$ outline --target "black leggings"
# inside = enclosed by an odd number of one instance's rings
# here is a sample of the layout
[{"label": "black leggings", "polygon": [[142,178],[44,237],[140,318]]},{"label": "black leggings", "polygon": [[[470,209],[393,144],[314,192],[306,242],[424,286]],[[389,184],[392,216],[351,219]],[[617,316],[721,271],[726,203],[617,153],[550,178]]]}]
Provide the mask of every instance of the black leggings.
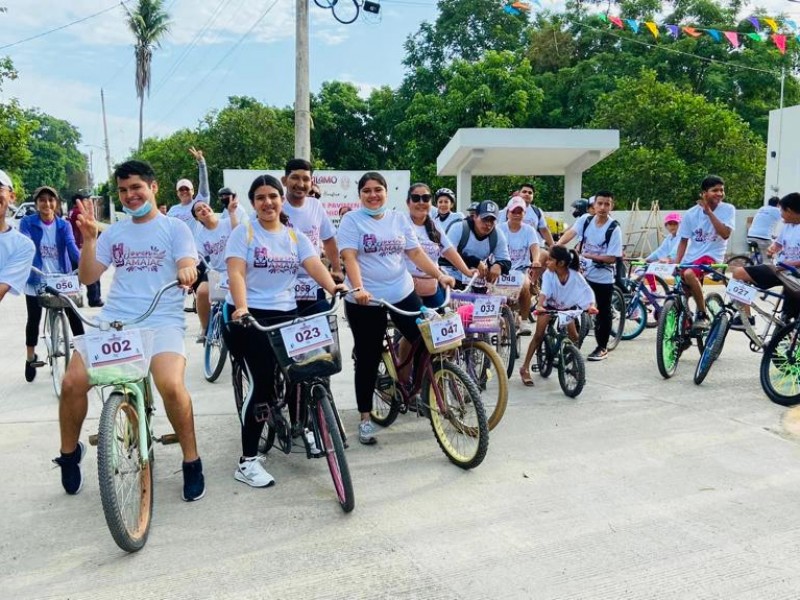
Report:
[{"label": "black leggings", "polygon": [[[378,368],[381,358],[381,349],[387,326],[387,309],[381,306],[361,305],[350,302],[344,302],[348,322],[353,333],[356,364],[355,369],[355,393],[359,412],[363,413],[370,412],[373,407],[373,396]],[[421,336],[416,323],[416,317],[403,316],[392,312],[392,320],[397,328],[408,341],[413,343]],[[420,298],[413,291],[409,296],[394,304],[399,308],[406,311],[419,311],[422,305]]]},{"label": "black leggings", "polygon": [[612,308],[611,304],[613,293],[614,283],[605,284],[588,281],[589,285],[593,291],[595,296],[596,306],[598,310],[595,320],[595,335],[597,346],[603,349],[607,349],[608,341],[609,340],[612,326]]},{"label": "black leggings", "polygon": [[[25,332],[26,344],[27,347],[36,347],[39,336],[39,331],[43,310],[39,303],[38,297],[34,296],[26,295],[27,320]],[[68,319],[73,336],[82,335],[84,334],[83,324],[71,308],[65,308],[65,312]]]},{"label": "black leggings", "polygon": [[[271,405],[275,404],[274,391],[274,372],[276,365],[276,359],[265,333],[259,331],[254,327],[244,327],[235,323],[228,323],[229,317],[236,309],[229,304],[224,307],[226,326],[223,330],[223,337],[232,357],[245,367],[245,376],[250,378],[250,391],[243,405],[244,414],[240,416],[241,428],[242,456],[253,457],[257,455],[260,437],[265,423],[257,421],[255,417],[255,405],[265,401]],[[295,311],[283,311],[265,310],[250,308],[250,313],[261,325],[270,325],[291,320],[297,315]]]}]

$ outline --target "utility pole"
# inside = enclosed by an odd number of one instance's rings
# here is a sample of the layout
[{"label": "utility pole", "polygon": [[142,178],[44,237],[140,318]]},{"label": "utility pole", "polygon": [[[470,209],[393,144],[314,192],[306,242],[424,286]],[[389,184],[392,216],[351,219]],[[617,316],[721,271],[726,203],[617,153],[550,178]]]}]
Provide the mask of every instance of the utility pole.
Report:
[{"label": "utility pole", "polygon": [[308,0],[296,0],[296,78],[295,101],[295,157],[310,160],[311,155],[310,140],[310,95],[309,72],[309,31]]},{"label": "utility pole", "polygon": [[107,127],[106,112],[104,98],[104,92],[101,87],[101,99],[102,115],[104,134],[104,139],[105,157],[107,165],[108,180],[111,181],[112,177],[112,170]]}]

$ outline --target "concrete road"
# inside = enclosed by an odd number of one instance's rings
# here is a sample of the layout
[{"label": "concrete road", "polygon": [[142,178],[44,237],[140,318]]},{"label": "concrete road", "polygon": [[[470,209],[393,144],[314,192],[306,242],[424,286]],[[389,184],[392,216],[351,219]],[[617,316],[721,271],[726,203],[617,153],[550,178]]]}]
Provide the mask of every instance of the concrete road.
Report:
[{"label": "concrete road", "polygon": [[[87,484],[77,497],[65,496],[52,460],[58,449],[57,405],[45,367],[32,385],[23,382],[24,301],[13,297],[2,302],[0,325],[0,471],[2,475],[0,546],[0,598],[206,598],[257,599],[338,598],[733,599],[800,598],[798,499],[800,492],[800,446],[780,428],[784,409],[769,403],[758,382],[759,357],[748,350],[743,335],[732,332],[718,364],[700,388],[691,382],[697,350],[687,352],[674,379],[662,381],[654,364],[654,330],[621,345],[606,362],[588,364],[588,385],[576,401],[562,395],[555,376],[526,389],[515,376],[510,389],[510,406],[502,423],[492,433],[488,456],[480,467],[467,473],[450,464],[439,449],[427,422],[407,415],[381,434],[376,448],[353,443],[348,452],[357,500],[354,512],[345,516],[337,505],[325,464],[299,456],[270,455],[267,465],[279,483],[270,489],[252,489],[232,479],[239,450],[239,432],[227,371],[215,385],[204,382],[200,368],[200,347],[192,342],[199,328],[189,314],[187,382],[194,398],[197,433],[207,479],[207,497],[195,504],[182,503],[179,447],[156,447],[154,518],[145,550],[129,556],[114,545],[103,519],[96,477],[96,451],[90,448],[84,463]],[[357,425],[350,364],[335,379],[335,394],[351,432]],[[93,397],[82,439],[95,432],[101,401]],[[350,333],[342,328],[343,351],[349,356]],[[167,429],[162,410],[156,428]]]}]

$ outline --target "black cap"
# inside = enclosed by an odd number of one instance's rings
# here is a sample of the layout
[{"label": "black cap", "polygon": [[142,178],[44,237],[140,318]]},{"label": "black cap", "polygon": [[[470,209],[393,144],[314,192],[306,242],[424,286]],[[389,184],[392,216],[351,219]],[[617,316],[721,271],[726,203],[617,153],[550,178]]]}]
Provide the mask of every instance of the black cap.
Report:
[{"label": "black cap", "polygon": [[499,207],[494,201],[488,200],[483,200],[478,206],[476,210],[477,216],[480,218],[492,217],[497,219],[499,211]]},{"label": "black cap", "polygon": [[231,195],[231,196],[235,195],[233,191],[228,187],[224,187],[220,188],[217,194],[219,196],[227,195]]}]

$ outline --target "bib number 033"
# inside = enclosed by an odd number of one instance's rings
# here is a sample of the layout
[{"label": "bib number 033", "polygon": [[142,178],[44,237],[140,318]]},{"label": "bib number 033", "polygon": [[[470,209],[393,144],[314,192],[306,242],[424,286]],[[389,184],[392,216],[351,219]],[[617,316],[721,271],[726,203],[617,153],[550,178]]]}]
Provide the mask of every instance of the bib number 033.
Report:
[{"label": "bib number 033", "polygon": [[332,335],[327,317],[323,316],[319,316],[307,320],[299,324],[283,327],[280,331],[288,356],[292,358],[315,349],[330,345],[333,341]]}]

